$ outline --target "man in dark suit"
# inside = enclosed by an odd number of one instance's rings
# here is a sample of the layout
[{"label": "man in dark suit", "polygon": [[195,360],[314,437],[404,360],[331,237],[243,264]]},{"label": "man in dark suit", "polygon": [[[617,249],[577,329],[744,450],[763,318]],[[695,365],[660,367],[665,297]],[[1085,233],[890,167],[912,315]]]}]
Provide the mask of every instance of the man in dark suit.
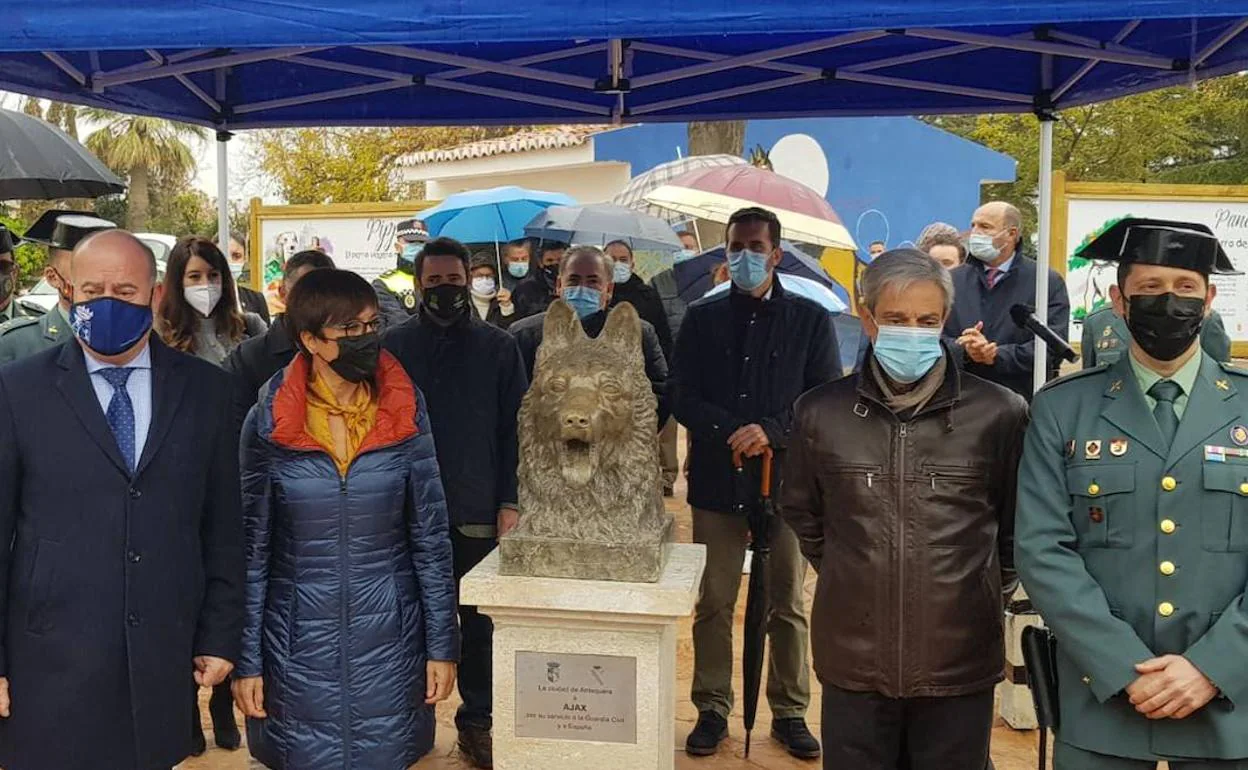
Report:
[{"label": "man in dark suit", "polygon": [[151,306],[160,299],[153,253],[128,232],[111,230],[92,235],[77,246],[71,261],[71,322],[77,339],[0,368],[0,435],[13,438],[0,443],[0,543],[0,620],[0,764],[8,770],[168,769],[191,752],[191,687],[215,685],[228,675],[239,652],[243,612],[243,549],[237,448],[232,427],[229,376],[212,365],[167,348],[151,335]]},{"label": "man in dark suit", "polygon": [[[269,327],[265,335],[246,340],[235,348],[221,366],[235,376],[235,427],[240,432],[249,411],[257,403],[259,390],[271,377],[290,363],[296,352],[295,344],[288,331],[283,315],[279,315]],[[335,265],[331,257],[319,250],[309,249],[297,253],[286,261],[279,296],[284,306],[288,294],[298,280],[312,270],[324,268],[334,269]]]}]

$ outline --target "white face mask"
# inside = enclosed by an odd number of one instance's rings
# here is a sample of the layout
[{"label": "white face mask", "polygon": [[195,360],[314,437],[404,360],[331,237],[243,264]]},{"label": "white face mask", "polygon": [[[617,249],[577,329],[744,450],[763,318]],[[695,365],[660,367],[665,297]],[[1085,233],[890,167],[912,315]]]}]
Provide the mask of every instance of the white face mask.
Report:
[{"label": "white face mask", "polygon": [[978,260],[988,263],[993,262],[1000,257],[1001,249],[995,245],[995,235],[977,233],[970,235],[967,241],[968,252]]},{"label": "white face mask", "polygon": [[234,278],[237,279],[241,276],[247,266],[245,262],[229,262],[229,268],[231,273]]},{"label": "white face mask", "polygon": [[210,316],[222,297],[222,287],[218,284],[205,284],[201,285],[184,287],[184,296],[189,305],[206,318]]},{"label": "white face mask", "polygon": [[485,276],[472,278],[471,288],[473,293],[481,297],[492,297],[496,295],[496,284],[493,278]]}]

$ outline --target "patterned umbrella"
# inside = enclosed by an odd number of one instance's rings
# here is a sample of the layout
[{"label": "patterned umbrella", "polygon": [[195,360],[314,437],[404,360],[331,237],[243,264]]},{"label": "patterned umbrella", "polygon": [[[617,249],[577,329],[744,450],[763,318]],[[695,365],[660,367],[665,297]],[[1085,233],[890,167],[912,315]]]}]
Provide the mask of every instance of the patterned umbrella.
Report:
[{"label": "patterned umbrella", "polygon": [[852,250],[857,247],[835,211],[819,193],[804,185],[768,170],[746,165],[703,169],[689,172],[646,194],[645,200],[653,205],[689,216],[726,224],[732,213],[741,208],[760,205],[774,212],[780,219],[783,238],[817,245]]},{"label": "patterned umbrella", "polygon": [[644,199],[648,193],[691,171],[708,168],[746,165],[746,161],[739,157],[725,154],[692,156],[661,164],[633,178],[624,190],[612,199],[612,203],[628,207],[637,211],[661,218],[673,225],[686,221],[688,217],[673,211],[649,204]]}]

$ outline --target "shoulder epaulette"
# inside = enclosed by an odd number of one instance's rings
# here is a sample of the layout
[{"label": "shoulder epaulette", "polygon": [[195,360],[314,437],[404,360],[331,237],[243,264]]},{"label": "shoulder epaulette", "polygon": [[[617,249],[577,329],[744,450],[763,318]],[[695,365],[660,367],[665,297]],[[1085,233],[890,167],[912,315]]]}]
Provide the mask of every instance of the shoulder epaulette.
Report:
[{"label": "shoulder epaulette", "polygon": [[0,325],[0,337],[14,330],[37,324],[41,320],[40,317],[21,317],[14,318]]},{"label": "shoulder epaulette", "polygon": [[1248,371],[1230,362],[1218,362],[1222,369],[1228,373],[1244,377],[1248,377]]},{"label": "shoulder epaulette", "polygon": [[1069,373],[1048,382],[1041,389],[1042,392],[1052,389],[1073,381],[1090,376],[1104,373],[1110,368],[1111,364],[1104,364],[1098,366]]}]

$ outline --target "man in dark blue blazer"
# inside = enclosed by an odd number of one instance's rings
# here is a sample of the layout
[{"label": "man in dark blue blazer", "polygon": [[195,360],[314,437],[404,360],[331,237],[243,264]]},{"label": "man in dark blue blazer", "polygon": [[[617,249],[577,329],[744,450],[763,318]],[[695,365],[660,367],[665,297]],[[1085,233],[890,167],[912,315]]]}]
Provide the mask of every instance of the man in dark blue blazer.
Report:
[{"label": "man in dark blue blazer", "polygon": [[9,770],[168,770],[191,752],[191,688],[223,681],[239,652],[243,610],[243,549],[237,452],[228,375],[215,367],[164,346],[151,333],[151,308],[161,297],[152,252],[129,233],[111,229],[90,236],[76,248],[71,265],[74,303],[69,316],[77,339],[0,368],[0,520],[0,664],[0,765]]}]

